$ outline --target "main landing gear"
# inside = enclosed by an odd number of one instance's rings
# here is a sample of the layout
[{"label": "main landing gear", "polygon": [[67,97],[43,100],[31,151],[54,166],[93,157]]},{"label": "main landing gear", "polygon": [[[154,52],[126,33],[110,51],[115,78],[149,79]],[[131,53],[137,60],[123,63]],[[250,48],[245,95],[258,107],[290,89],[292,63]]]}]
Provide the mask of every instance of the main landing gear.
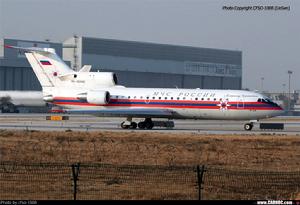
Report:
[{"label": "main landing gear", "polygon": [[137,124],[136,122],[132,122],[132,118],[127,118],[127,120],[121,123],[121,128],[126,129],[136,129],[138,127],[140,129],[152,129],[154,125],[154,123],[153,123],[151,118],[146,118],[145,121],[140,122]]},{"label": "main landing gear", "polygon": [[249,122],[251,123],[247,123],[244,125],[244,129],[247,131],[251,131],[253,127],[253,122]]},{"label": "main landing gear", "polygon": [[146,118],[145,121],[139,122],[138,125],[139,129],[152,129],[154,125],[154,124],[151,119],[152,118]]}]

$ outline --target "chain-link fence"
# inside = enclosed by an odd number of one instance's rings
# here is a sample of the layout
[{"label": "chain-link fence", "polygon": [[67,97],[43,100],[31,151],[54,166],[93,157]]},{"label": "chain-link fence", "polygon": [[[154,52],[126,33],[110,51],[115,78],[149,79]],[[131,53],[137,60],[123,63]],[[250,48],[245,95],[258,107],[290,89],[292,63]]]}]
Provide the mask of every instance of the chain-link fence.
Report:
[{"label": "chain-link fence", "polygon": [[263,199],[294,199],[296,195],[300,192],[300,171],[296,172],[277,172],[242,170],[233,170],[215,167],[195,166],[150,166],[128,165],[94,164],[17,164],[10,162],[1,162],[0,167],[0,199],[22,199],[31,200],[58,199],[85,199],[89,200],[106,199],[169,199],[173,200],[190,199],[248,199],[252,200]]}]

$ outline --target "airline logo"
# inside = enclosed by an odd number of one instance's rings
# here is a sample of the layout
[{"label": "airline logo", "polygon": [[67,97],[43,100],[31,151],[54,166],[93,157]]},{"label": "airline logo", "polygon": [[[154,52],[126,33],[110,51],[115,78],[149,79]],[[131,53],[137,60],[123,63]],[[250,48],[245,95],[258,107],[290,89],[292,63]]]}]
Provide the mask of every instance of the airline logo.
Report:
[{"label": "airline logo", "polygon": [[40,63],[43,65],[53,65],[47,60],[40,60]]},{"label": "airline logo", "polygon": [[223,110],[228,110],[228,107],[232,105],[228,104],[228,103],[227,99],[226,101],[220,101],[220,103],[216,105],[220,107],[220,110],[225,111]]}]

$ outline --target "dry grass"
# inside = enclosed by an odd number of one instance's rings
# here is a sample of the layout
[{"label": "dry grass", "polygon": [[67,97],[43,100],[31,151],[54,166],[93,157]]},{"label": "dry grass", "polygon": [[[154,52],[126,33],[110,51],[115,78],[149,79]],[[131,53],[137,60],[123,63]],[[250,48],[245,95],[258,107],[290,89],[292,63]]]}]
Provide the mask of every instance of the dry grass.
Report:
[{"label": "dry grass", "polygon": [[[170,133],[148,132],[59,132],[23,131],[12,131],[0,130],[0,161],[10,161],[24,163],[37,163],[41,162],[58,163],[102,163],[120,165],[159,165],[176,166],[185,165],[192,166],[204,164],[213,167],[225,168],[229,170],[244,169],[270,171],[299,171],[300,160],[300,136],[274,135],[208,135],[193,133]],[[82,169],[80,182],[81,186],[82,198],[91,199],[148,199],[166,199],[170,198],[177,199],[198,197],[194,185],[195,176],[193,172],[184,175],[180,171],[167,173],[158,171],[154,173],[136,172],[134,176],[130,176],[131,171],[114,170],[106,172]],[[264,173],[259,179],[255,175],[246,177],[241,172],[229,178],[225,172],[223,175],[212,170],[207,175],[206,182],[205,197],[212,199],[239,199],[247,197],[251,199],[260,199],[273,193],[275,199],[278,195],[287,198],[297,198],[296,191],[280,185],[271,188],[262,186],[273,183],[277,175],[270,176]],[[57,186],[50,181],[51,176],[43,174],[43,170],[26,175],[29,181],[36,177],[51,185],[39,188],[44,193],[27,192],[20,186],[13,188],[19,191],[13,193],[9,191],[15,186],[14,181],[2,188],[9,190],[2,193],[1,197],[16,198],[47,199],[45,196],[51,199],[67,199],[72,198],[72,185],[70,179],[70,170],[66,169],[63,173],[58,173],[57,177],[61,177]],[[291,180],[287,178],[288,183],[284,186],[289,186],[299,179],[298,175],[292,175],[296,178]],[[58,196],[48,192],[62,187],[63,191]],[[27,183],[23,186],[41,186],[37,182]],[[140,176],[146,183],[141,187]],[[178,182],[181,186],[174,187],[174,180]],[[242,192],[243,187],[246,183],[248,187]],[[119,177],[117,172],[123,173]],[[226,187],[221,187],[220,182]],[[89,175],[95,177],[90,179]],[[259,191],[260,187],[265,189]],[[170,180],[165,179],[170,176]],[[189,183],[184,183],[188,179]],[[258,180],[253,183],[253,179]],[[109,173],[104,176],[103,173]]]},{"label": "dry grass", "polygon": [[2,130],[0,133],[0,157],[1,161],[29,162],[54,162],[71,163],[75,162],[90,163],[96,163],[152,165],[187,165],[191,166],[199,164],[212,165],[216,166],[246,168],[258,170],[299,170],[300,160],[300,136],[266,135],[208,135],[189,133],[182,134],[149,132],[74,132],[6,131]]}]

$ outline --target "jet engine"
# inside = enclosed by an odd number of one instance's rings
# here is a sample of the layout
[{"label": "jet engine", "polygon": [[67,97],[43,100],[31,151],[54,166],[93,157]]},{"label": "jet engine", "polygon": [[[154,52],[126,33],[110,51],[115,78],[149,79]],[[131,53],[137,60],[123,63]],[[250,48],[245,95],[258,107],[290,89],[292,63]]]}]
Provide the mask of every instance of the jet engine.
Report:
[{"label": "jet engine", "polygon": [[109,87],[114,86],[118,84],[118,80],[116,74],[112,72],[75,72],[77,73],[72,73],[60,76],[60,80],[64,81],[68,81],[68,80],[75,83],[84,83],[84,86],[92,88],[95,87]]},{"label": "jet engine", "polygon": [[78,99],[87,101],[88,103],[95,104],[108,104],[110,100],[110,93],[107,91],[102,91],[96,90],[98,91],[89,91],[86,93],[82,93],[77,95],[77,97]]},{"label": "jet engine", "polygon": [[91,75],[93,76],[91,80],[92,84],[94,83],[95,85],[100,86],[113,86],[117,85],[118,81],[116,74],[112,72],[95,72]]}]

